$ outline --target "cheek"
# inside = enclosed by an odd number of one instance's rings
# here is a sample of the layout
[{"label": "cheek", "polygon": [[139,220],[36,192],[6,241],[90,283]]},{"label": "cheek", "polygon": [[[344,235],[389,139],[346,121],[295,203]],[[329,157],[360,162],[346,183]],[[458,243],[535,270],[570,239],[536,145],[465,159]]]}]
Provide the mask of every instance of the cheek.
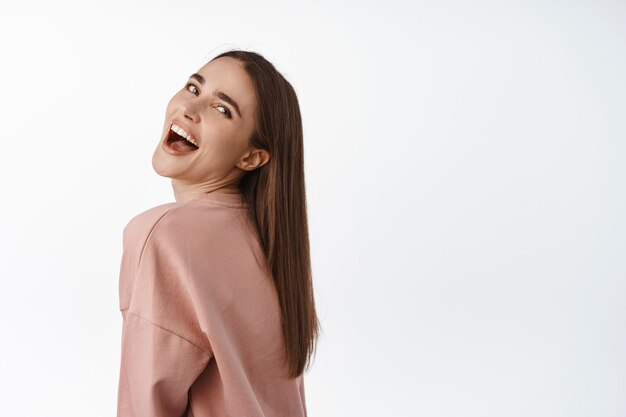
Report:
[{"label": "cheek", "polygon": [[209,157],[214,158],[226,165],[230,165],[236,162],[241,156],[245,152],[246,148],[241,139],[232,136],[232,132],[219,131],[221,129],[212,129],[208,130],[205,130],[205,138],[207,146],[206,151]]},{"label": "cheek", "polygon": [[174,95],[169,101],[166,108],[166,114],[168,115],[172,115],[176,108],[177,108],[179,100],[178,95]]}]

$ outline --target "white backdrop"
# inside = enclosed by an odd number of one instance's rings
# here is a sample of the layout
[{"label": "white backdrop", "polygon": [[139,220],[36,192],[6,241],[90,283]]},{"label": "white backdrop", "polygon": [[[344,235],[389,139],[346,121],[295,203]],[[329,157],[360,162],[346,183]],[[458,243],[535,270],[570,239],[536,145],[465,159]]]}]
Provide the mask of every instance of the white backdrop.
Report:
[{"label": "white backdrop", "polygon": [[122,316],[118,310],[118,280],[123,228],[132,215],[174,199],[169,180],[153,172],[150,159],[161,134],[166,103],[196,69],[217,53],[233,47],[254,50],[272,61],[297,90],[304,121],[306,176],[316,297],[323,332],[314,361],[305,378],[309,416],[549,417],[626,416],[626,82],[626,3],[618,1],[430,2],[389,1],[311,2],[109,1],[2,2],[0,9],[2,149],[0,153],[2,200],[0,207],[0,324],[0,402],[3,416],[111,416],[115,414]]}]

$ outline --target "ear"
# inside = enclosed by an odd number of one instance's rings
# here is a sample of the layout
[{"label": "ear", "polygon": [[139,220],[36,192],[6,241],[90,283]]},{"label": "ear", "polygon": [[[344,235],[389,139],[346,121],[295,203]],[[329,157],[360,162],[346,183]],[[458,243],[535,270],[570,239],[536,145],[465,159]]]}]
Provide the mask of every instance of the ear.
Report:
[{"label": "ear", "polygon": [[251,171],[255,169],[259,168],[268,163],[271,158],[270,152],[262,149],[253,149],[245,154],[237,163],[236,166],[246,171]]}]

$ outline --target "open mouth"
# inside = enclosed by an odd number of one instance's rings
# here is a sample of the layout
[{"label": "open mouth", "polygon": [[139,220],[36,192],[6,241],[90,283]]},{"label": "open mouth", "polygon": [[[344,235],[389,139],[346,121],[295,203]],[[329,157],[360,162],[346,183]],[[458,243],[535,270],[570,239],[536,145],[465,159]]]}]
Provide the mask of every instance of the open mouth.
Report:
[{"label": "open mouth", "polygon": [[198,147],[174,131],[170,128],[167,135],[166,142],[167,146],[176,151],[181,153],[185,153],[194,151],[198,149]]}]

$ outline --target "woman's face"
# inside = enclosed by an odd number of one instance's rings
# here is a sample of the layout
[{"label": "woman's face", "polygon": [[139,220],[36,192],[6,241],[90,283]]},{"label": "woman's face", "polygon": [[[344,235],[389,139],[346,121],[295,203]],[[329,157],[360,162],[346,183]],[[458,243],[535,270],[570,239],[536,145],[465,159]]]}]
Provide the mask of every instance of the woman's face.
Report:
[{"label": "woman's face", "polygon": [[[159,175],[170,178],[180,186],[189,187],[199,191],[208,191],[237,184],[247,169],[254,169],[249,159],[251,149],[248,141],[254,129],[257,103],[252,81],[243,67],[243,62],[230,57],[222,57],[209,62],[188,79],[187,84],[171,98],[167,106],[164,125],[161,139],[153,154],[152,163],[154,169]],[[170,130],[174,124],[183,136],[189,135],[197,147]],[[170,147],[167,139],[177,139]]]}]

